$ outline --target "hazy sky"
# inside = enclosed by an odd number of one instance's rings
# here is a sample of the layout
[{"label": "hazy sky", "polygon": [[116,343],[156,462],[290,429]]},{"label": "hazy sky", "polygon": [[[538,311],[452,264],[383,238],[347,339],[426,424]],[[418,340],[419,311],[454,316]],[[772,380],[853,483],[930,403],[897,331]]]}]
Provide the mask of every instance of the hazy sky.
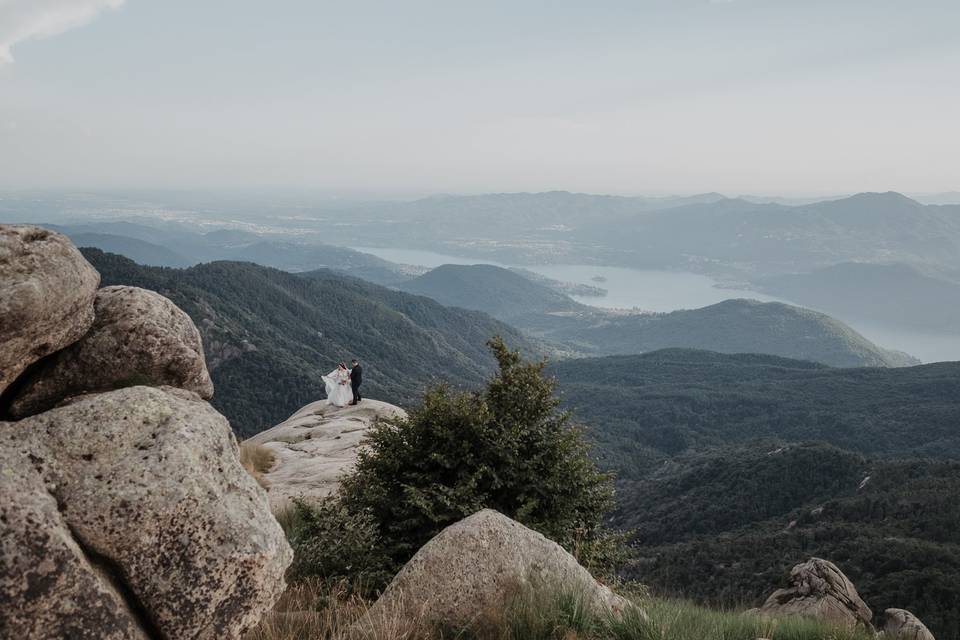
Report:
[{"label": "hazy sky", "polygon": [[345,192],[430,193],[564,189],[616,193],[838,193],[865,190],[940,191],[960,189],[960,0],[677,0],[585,1],[349,0],[0,0],[0,187],[200,187],[297,186]]}]

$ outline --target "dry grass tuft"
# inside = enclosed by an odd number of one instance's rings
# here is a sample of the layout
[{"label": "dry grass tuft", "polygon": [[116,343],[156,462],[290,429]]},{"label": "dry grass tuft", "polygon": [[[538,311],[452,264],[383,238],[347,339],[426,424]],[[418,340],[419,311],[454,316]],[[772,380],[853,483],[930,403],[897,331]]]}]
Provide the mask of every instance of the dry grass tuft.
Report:
[{"label": "dry grass tuft", "polygon": [[354,594],[343,584],[330,586],[320,580],[305,580],[289,586],[278,602],[273,611],[264,617],[256,627],[244,636],[245,640],[440,640],[437,636],[430,633],[420,621],[402,618],[398,615],[378,614],[367,616],[372,603]]},{"label": "dry grass tuft", "polygon": [[275,455],[270,449],[262,445],[249,442],[244,442],[240,444],[240,461],[245,470],[253,477],[254,477],[261,486],[266,487],[267,484],[263,477],[263,474],[269,472],[276,460]]},{"label": "dry grass tuft", "polygon": [[281,526],[285,533],[289,540],[299,522],[298,513],[294,504],[287,503],[280,506],[275,506],[272,510],[272,514]]}]

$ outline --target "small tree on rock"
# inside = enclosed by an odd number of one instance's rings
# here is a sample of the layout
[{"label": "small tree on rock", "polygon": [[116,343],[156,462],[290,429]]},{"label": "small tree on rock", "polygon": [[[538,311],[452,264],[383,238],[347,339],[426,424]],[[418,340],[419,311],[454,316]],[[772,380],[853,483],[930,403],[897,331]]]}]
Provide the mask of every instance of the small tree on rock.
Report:
[{"label": "small tree on rock", "polygon": [[543,376],[544,363],[525,362],[517,352],[509,350],[499,337],[488,342],[500,369],[480,393],[457,392],[441,385],[427,391],[419,405],[410,410],[407,417],[381,421],[372,431],[366,448],[359,456],[355,471],[342,482],[342,497],[350,511],[367,513],[379,524],[381,537],[392,560],[399,566],[443,528],[486,507],[494,509],[550,537],[572,551],[586,552],[602,538],[602,517],[612,507],[612,479],[593,464],[581,429],[571,424],[569,413],[560,410],[553,380]]}]

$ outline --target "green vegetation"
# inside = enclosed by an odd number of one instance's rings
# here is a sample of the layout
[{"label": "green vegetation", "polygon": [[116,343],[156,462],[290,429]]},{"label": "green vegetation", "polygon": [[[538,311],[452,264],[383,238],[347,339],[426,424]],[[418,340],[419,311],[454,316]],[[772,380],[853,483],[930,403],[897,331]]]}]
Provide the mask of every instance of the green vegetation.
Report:
[{"label": "green vegetation", "polygon": [[365,594],[383,586],[408,559],[442,529],[482,509],[491,507],[559,542],[596,571],[611,571],[622,550],[623,538],[602,528],[603,517],[613,505],[611,476],[598,471],[590,459],[581,431],[569,423],[569,416],[559,410],[551,381],[541,377],[543,364],[526,362],[498,338],[489,343],[500,368],[481,392],[457,392],[440,385],[429,390],[406,417],[381,421],[375,426],[353,472],[342,480],[341,495],[317,504],[298,503],[283,518],[296,557],[291,575],[295,580],[309,577],[360,583]]},{"label": "green vegetation", "polygon": [[448,264],[436,268],[416,278],[398,285],[402,290],[431,298],[445,305],[482,311],[507,322],[525,321],[536,322],[536,316],[556,312],[585,311],[585,306],[575,302],[565,294],[557,292],[546,283],[539,283],[511,270],[487,264],[467,265]]},{"label": "green vegetation", "polygon": [[525,589],[512,596],[503,610],[490,612],[480,624],[467,629],[439,629],[420,619],[368,618],[359,632],[355,625],[370,609],[371,603],[340,584],[331,585],[320,581],[304,581],[291,587],[273,611],[244,640],[332,640],[345,637],[369,640],[754,640],[761,637],[776,640],[873,640],[873,635],[864,631],[843,629],[805,619],[793,618],[773,621],[746,614],[707,609],[682,601],[652,598],[639,594],[628,598],[638,607],[617,615],[589,611],[578,594]]},{"label": "green vegetation", "polygon": [[553,365],[566,406],[592,426],[589,432],[602,467],[618,470],[617,507],[611,520],[615,526],[634,529],[639,561],[624,574],[666,595],[674,594],[722,607],[755,606],[781,584],[788,569],[813,555],[830,559],[841,567],[876,612],[894,606],[914,611],[939,638],[960,638],[960,502],[960,372],[960,363],[942,363],[902,369],[834,369],[776,357],[670,350],[637,356],[572,361]]},{"label": "green vegetation", "polygon": [[871,342],[845,324],[827,315],[787,304],[741,299],[732,299],[702,308],[654,314],[604,316],[596,313],[586,318],[559,318],[548,331],[538,334],[547,339],[602,355],[635,354],[669,348],[703,349],[724,353],[760,353],[817,362],[838,367],[893,367],[920,364],[917,360],[905,354],[884,349]]},{"label": "green vegetation", "polygon": [[579,554],[586,564],[607,559],[603,547],[612,540],[602,534],[602,517],[612,506],[611,478],[595,469],[580,430],[569,423],[569,415],[558,410],[552,382],[542,377],[542,364],[525,362],[498,338],[489,343],[500,369],[480,393],[453,392],[441,385],[430,389],[406,417],[380,422],[372,432],[366,449],[361,451],[355,472],[343,480],[343,501],[353,513],[370,513],[378,524],[387,552],[398,568],[440,530],[484,508],[492,508],[540,532]]},{"label": "green vegetation", "polygon": [[236,433],[246,437],[279,423],[302,406],[323,397],[322,375],[331,371],[337,362],[358,355],[365,365],[364,395],[400,404],[412,403],[426,386],[441,379],[455,386],[474,387],[494,368],[495,362],[482,344],[496,333],[531,352],[536,349],[513,329],[481,313],[447,308],[428,299],[390,290],[332,272],[320,272],[299,276],[248,263],[217,262],[179,269],[140,266],[125,258],[86,248],[82,252],[101,274],[103,286],[121,284],[143,287],[164,294],[190,315],[202,334],[208,367],[215,385],[214,406],[228,417]]},{"label": "green vegetation", "polygon": [[329,584],[341,583],[364,595],[373,595],[393,577],[390,559],[386,553],[377,522],[369,512],[349,510],[338,498],[328,498],[318,502],[294,501],[285,529],[295,554],[294,561],[288,572],[288,578],[297,582],[313,578]]},{"label": "green vegetation", "polygon": [[549,371],[557,376],[565,405],[589,426],[605,466],[618,469],[620,477],[635,478],[644,476],[651,465],[689,450],[753,442],[759,439],[786,442],[820,441],[869,456],[960,458],[960,363],[942,363],[899,369],[870,368],[832,369],[805,362],[763,355],[727,355],[709,352],[673,349],[640,355],[574,360],[552,364]]}]

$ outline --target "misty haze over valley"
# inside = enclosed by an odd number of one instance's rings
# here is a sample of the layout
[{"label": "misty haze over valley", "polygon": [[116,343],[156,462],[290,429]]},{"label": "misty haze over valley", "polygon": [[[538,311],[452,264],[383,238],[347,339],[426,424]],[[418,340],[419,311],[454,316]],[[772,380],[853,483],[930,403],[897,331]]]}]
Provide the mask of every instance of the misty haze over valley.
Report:
[{"label": "misty haze over valley", "polygon": [[490,264],[541,276],[580,305],[635,315],[705,307],[730,299],[749,299],[805,307],[835,317],[878,345],[915,356],[924,363],[960,359],[960,196],[955,205],[948,194],[912,198],[896,193],[866,193],[813,202],[783,204],[776,198],[728,198],[719,194],[678,197],[619,197],[558,192],[429,197],[412,201],[345,202],[316,195],[116,192],[7,192],[0,202],[0,221],[47,223],[68,233],[80,246],[93,246],[125,255],[146,265],[183,267],[215,259],[248,260],[294,272],[331,268],[392,287],[443,264]]}]

